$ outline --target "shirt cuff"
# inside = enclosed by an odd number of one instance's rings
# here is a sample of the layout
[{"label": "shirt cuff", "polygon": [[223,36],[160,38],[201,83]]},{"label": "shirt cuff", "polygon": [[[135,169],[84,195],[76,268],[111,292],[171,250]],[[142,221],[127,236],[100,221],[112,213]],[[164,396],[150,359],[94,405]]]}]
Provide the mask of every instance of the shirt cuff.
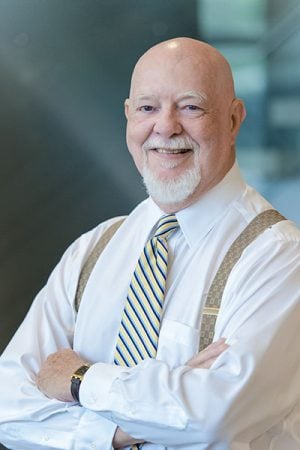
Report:
[{"label": "shirt cuff", "polygon": [[109,405],[109,396],[112,384],[121,374],[130,370],[128,367],[102,363],[97,363],[92,365],[85,375],[81,384],[79,394],[81,406],[91,410],[105,410],[105,405]]}]

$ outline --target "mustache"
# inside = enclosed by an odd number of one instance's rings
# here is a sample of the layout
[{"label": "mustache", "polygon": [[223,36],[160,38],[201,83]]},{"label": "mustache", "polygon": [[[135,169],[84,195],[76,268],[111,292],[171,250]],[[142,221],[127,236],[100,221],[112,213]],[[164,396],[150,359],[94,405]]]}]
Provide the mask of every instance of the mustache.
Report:
[{"label": "mustache", "polygon": [[157,148],[170,149],[180,150],[181,149],[186,149],[195,150],[199,148],[198,144],[194,140],[187,136],[180,136],[174,137],[167,139],[162,138],[159,136],[153,136],[155,137],[150,137],[146,140],[142,146],[142,150],[147,151],[152,150]]}]

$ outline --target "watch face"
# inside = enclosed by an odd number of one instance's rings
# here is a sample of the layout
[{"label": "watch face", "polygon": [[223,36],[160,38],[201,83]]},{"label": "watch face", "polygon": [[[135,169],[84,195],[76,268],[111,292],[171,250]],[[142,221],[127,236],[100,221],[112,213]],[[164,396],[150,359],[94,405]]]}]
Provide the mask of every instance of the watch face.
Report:
[{"label": "watch face", "polygon": [[83,375],[87,372],[87,370],[91,367],[87,365],[83,365],[74,372],[73,376],[78,378],[82,379]]}]

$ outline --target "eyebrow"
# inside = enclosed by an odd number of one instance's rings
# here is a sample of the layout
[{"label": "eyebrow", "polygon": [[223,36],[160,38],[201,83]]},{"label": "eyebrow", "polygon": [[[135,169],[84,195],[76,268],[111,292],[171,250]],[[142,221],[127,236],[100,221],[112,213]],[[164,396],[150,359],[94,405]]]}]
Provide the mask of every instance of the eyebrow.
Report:
[{"label": "eyebrow", "polygon": [[207,99],[208,99],[206,94],[198,91],[190,90],[192,91],[188,91],[180,95],[177,99],[179,101],[192,98],[196,98],[201,100],[202,101],[207,101]]},{"label": "eyebrow", "polygon": [[136,101],[150,100],[154,100],[157,98],[153,95],[147,95],[141,94],[134,97],[135,102]]},{"label": "eyebrow", "polygon": [[[199,91],[190,90],[185,92],[181,94],[177,97],[177,101],[180,101],[188,99],[198,99],[201,101],[207,101],[208,98],[206,94]],[[154,95],[148,94],[139,94],[134,97],[134,101],[139,101],[152,100],[154,101],[158,98]]]}]

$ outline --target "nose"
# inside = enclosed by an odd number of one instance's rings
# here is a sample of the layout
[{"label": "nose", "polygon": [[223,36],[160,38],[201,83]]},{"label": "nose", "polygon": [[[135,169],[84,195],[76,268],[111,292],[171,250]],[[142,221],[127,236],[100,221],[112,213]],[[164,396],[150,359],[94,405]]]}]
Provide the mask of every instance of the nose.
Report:
[{"label": "nose", "polygon": [[156,115],[156,120],[153,129],[154,132],[165,138],[169,138],[182,132],[182,126],[175,110],[171,110],[161,110],[157,116]]}]

